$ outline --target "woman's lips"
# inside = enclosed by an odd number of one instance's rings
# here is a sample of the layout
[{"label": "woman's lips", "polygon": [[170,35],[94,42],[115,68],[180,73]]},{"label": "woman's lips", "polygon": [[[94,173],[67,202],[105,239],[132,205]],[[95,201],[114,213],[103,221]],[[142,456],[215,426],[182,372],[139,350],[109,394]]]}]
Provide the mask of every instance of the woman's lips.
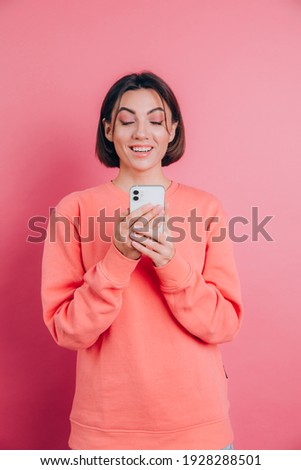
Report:
[{"label": "woman's lips", "polygon": [[[153,147],[149,148],[151,149],[147,151],[136,151],[132,149],[135,148],[139,148],[139,146],[131,146],[133,147],[129,147],[133,154],[135,154],[135,156],[146,156],[150,154],[153,149]],[[144,146],[140,146],[140,148],[144,148]],[[147,148],[146,145],[145,148]]]}]

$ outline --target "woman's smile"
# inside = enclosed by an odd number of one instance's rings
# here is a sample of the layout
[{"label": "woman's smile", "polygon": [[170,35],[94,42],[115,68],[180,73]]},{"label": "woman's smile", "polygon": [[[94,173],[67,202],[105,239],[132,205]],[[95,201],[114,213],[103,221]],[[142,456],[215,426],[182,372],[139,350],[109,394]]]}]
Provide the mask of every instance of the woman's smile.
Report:
[{"label": "woman's smile", "polygon": [[151,146],[140,146],[136,145],[128,148],[135,154],[135,156],[139,158],[144,157],[150,155],[150,154],[153,149],[153,147]]}]

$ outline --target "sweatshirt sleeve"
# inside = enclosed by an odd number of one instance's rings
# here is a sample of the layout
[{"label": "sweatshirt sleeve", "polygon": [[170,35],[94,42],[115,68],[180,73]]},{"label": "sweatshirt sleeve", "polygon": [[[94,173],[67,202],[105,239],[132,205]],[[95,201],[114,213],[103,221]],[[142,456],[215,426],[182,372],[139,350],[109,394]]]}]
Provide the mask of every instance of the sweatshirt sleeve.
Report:
[{"label": "sweatshirt sleeve", "polygon": [[227,232],[225,235],[225,228],[228,228],[226,215],[220,205],[218,215],[218,221],[211,223],[206,242],[206,251],[203,271],[185,260],[179,252],[175,242],[175,253],[173,257],[166,265],[154,268],[160,280],[160,287],[173,314],[179,322],[183,326],[191,333],[205,342],[215,344],[231,341],[236,335],[240,328],[243,312],[239,280],[234,260],[232,243]]},{"label": "sweatshirt sleeve", "polygon": [[[113,243],[108,244],[108,249],[102,260],[95,260],[95,264],[85,272],[81,256],[81,245],[79,241],[79,236],[66,236],[66,224],[61,222],[55,225],[55,238],[52,231],[50,221],[47,230],[47,237],[45,241],[42,262],[42,276],[41,291],[44,321],[55,341],[61,346],[75,350],[88,348],[95,343],[98,338],[112,323],[121,309],[123,289],[128,285],[131,275],[139,260],[133,260],[126,257],[117,249]],[[75,225],[68,218],[56,212],[56,216],[62,217],[69,223],[72,230],[76,233]]]}]

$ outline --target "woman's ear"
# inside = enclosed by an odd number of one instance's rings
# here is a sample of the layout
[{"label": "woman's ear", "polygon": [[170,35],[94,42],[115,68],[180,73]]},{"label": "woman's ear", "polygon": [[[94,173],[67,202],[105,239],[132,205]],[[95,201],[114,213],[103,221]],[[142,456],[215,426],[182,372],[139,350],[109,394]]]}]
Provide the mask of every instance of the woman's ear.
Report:
[{"label": "woman's ear", "polygon": [[170,134],[169,143],[172,142],[173,138],[174,139],[176,131],[176,129],[178,125],[178,121],[177,121],[173,123],[172,124],[171,132]]},{"label": "woman's ear", "polygon": [[104,126],[104,130],[105,136],[108,140],[112,142],[113,141],[112,128],[111,123],[106,121],[105,117],[104,119],[103,117],[102,122]]}]

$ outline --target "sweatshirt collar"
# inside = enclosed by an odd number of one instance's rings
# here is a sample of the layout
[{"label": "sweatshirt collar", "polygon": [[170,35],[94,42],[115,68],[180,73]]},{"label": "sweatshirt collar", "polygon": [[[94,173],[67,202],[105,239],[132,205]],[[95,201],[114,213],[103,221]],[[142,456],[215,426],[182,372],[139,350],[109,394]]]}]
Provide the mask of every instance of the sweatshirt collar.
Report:
[{"label": "sweatshirt collar", "polygon": [[[129,197],[129,192],[125,191],[114,184],[110,181],[106,183],[105,182],[106,187],[113,193],[120,198],[124,200],[128,201]],[[171,182],[169,186],[165,191],[165,199],[168,200],[176,191],[179,187],[180,185],[179,183],[174,181],[175,180],[171,180]]]}]

